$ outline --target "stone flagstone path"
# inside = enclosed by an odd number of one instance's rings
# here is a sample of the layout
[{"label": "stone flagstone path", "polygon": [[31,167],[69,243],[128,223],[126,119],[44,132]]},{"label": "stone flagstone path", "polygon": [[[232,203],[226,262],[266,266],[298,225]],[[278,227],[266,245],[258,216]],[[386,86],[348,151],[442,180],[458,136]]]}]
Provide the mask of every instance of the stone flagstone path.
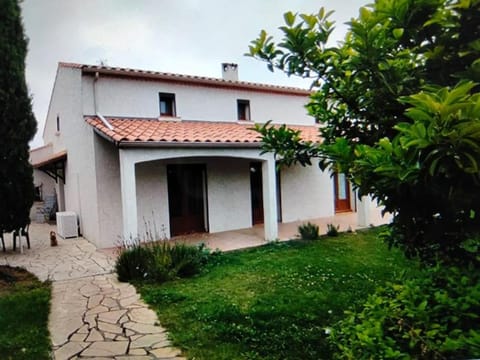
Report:
[{"label": "stone flagstone path", "polygon": [[52,339],[56,359],[76,359],[104,357],[118,359],[179,359],[180,351],[172,347],[163,328],[157,325],[157,318],[155,313],[142,302],[134,287],[126,283],[119,283],[114,274],[107,274],[73,280],[55,282],[52,308],[58,310],[52,312],[50,319]]},{"label": "stone flagstone path", "polygon": [[0,264],[8,264],[12,266],[21,266],[34,273],[42,280],[52,279],[52,300],[49,327],[53,346],[54,358],[58,360],[81,359],[135,359],[140,360],[149,359],[182,360],[181,352],[170,344],[164,328],[159,325],[156,315],[140,298],[133,286],[127,283],[120,283],[112,273],[114,258],[106,252],[97,251],[95,247],[82,238],[64,240],[58,237],[59,247],[49,247],[49,231],[55,228],[45,224],[33,224],[30,228],[31,249],[26,249],[23,255],[9,251],[0,254]]}]

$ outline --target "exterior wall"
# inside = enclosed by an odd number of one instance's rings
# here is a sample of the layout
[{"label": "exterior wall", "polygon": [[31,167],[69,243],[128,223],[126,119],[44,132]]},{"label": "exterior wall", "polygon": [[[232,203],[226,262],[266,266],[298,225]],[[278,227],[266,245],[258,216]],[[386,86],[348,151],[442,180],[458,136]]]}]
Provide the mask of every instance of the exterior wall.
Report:
[{"label": "exterior wall", "polygon": [[217,160],[211,160],[207,163],[208,197],[209,229],[211,233],[252,227],[252,223],[249,161],[241,159],[230,160],[230,159],[221,158]]},{"label": "exterior wall", "polygon": [[[65,172],[66,177],[64,189],[65,197],[65,210],[77,212],[79,218],[81,231],[83,236],[93,242],[99,241],[97,186],[94,147],[94,137],[92,129],[83,119],[82,104],[82,78],[80,69],[59,66],[46,120],[43,137],[45,143],[51,143],[53,147],[53,154],[67,149],[68,156]],[[60,119],[60,132],[56,128],[57,115]]]},{"label": "exterior wall", "polygon": [[[177,117],[186,120],[219,121],[237,121],[237,99],[250,100],[251,121],[262,123],[271,120],[276,123],[282,123],[302,125],[314,125],[314,119],[308,115],[304,107],[308,100],[308,96],[298,96],[249,91],[232,90],[211,87],[175,84],[165,82],[101,77],[96,82],[96,89],[97,99],[96,104],[98,112],[106,116],[159,118],[159,92],[175,93],[176,111]],[[95,115],[93,96],[93,76],[83,76],[83,83],[83,110],[84,114]]]},{"label": "exterior wall", "polygon": [[98,247],[111,247],[120,243],[123,225],[122,218],[121,186],[120,181],[120,170],[118,150],[109,142],[98,136],[95,136],[94,145],[95,143],[95,160],[97,180],[98,202],[98,214],[99,236],[96,242]]},{"label": "exterior wall", "polygon": [[[64,138],[62,131],[65,124],[68,128],[68,122],[70,122],[72,117],[81,115],[81,87],[80,83],[81,75],[80,70],[62,67],[58,67],[47,115],[43,133],[44,144],[52,144],[52,153],[56,153],[66,149]],[[60,131],[57,131],[57,115],[60,120]]]},{"label": "exterior wall", "polygon": [[42,171],[38,170],[39,169],[34,169],[33,171],[34,185],[35,187],[42,186],[42,200],[44,200],[46,196],[47,196],[55,194],[55,180]]},{"label": "exterior wall", "polygon": [[250,184],[249,175],[249,161],[244,159],[208,158],[193,158],[186,160],[173,159],[162,161],[154,161],[136,164],[137,217],[139,237],[143,239],[148,238],[148,233],[153,233],[155,238],[170,237],[167,172],[166,171],[167,164],[184,163],[192,164],[196,163],[206,164],[207,182],[208,225],[210,233],[246,228],[252,226],[251,215]]},{"label": "exterior wall", "polygon": [[[168,193],[166,165],[160,161],[154,161],[152,162],[140,163],[136,165],[136,178],[137,204],[138,234],[141,239],[149,239],[148,234],[152,234],[155,240],[164,237],[170,238],[169,208],[168,201]],[[121,231],[122,227],[117,230]]]},{"label": "exterior wall", "polygon": [[332,180],[327,172],[323,172],[317,167],[318,163],[314,162],[312,166],[307,167],[303,167],[299,165],[288,168],[281,169],[281,193],[282,215],[282,222],[288,222],[332,216],[334,215],[334,203],[333,184]]},{"label": "exterior wall", "polygon": [[49,144],[33,149],[31,149],[29,155],[29,159],[30,163],[35,164],[33,163],[38,163],[49,157],[53,155],[52,146],[53,145]]},{"label": "exterior wall", "polygon": [[383,216],[382,213],[384,207],[380,205],[378,205],[377,201],[374,200],[370,198],[370,206],[366,209],[369,213],[369,217],[370,217],[368,225],[373,224],[386,223],[390,223],[393,219],[393,215],[390,213],[385,213]]}]

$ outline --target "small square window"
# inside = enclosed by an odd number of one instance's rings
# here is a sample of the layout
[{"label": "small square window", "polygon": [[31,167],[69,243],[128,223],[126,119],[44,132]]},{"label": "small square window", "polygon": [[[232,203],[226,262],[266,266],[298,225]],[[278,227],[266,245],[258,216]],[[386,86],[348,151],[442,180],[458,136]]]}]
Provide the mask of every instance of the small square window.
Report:
[{"label": "small square window", "polygon": [[169,93],[160,93],[159,95],[160,107],[160,116],[169,116],[174,117],[176,116],[175,99],[175,94]]},{"label": "small square window", "polygon": [[250,107],[249,100],[237,100],[237,108],[238,120],[244,120],[249,121],[250,119]]}]

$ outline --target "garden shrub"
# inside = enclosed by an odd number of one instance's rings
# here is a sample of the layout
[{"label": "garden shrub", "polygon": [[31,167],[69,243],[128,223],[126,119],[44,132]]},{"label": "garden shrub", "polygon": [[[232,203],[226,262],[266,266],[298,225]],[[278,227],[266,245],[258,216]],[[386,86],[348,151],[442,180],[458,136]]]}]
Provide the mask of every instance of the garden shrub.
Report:
[{"label": "garden shrub", "polygon": [[306,240],[311,240],[318,239],[319,237],[319,229],[318,225],[313,224],[309,222],[302,224],[298,227],[298,229],[301,239]]},{"label": "garden shrub", "polygon": [[184,277],[188,277],[200,272],[201,268],[207,262],[210,253],[203,243],[202,243],[195,247],[182,244],[178,244],[170,249],[170,254],[171,258],[174,265],[175,271],[179,276]]},{"label": "garden shrub", "polygon": [[188,277],[199,273],[202,267],[208,260],[209,253],[203,243],[197,246],[193,246],[165,241],[159,241],[135,245],[122,251],[116,262],[116,271],[120,281],[133,281],[146,280],[160,282],[168,281],[176,277]]},{"label": "garden shrub", "polygon": [[337,237],[339,233],[339,226],[336,226],[332,224],[327,224],[327,232],[326,234],[331,237]]},{"label": "garden shrub", "polygon": [[153,254],[149,248],[138,245],[136,245],[122,251],[116,261],[115,268],[119,280],[124,282],[132,280],[142,280],[148,273],[152,267],[153,261]]},{"label": "garden shrub", "polygon": [[480,274],[476,268],[462,269],[456,267],[446,268],[437,266],[424,271],[422,276],[406,280],[402,283],[390,284],[379,290],[369,298],[360,312],[347,312],[347,317],[336,325],[330,339],[340,350],[336,357],[340,359],[408,359],[412,358],[431,359],[463,359],[480,357]]}]

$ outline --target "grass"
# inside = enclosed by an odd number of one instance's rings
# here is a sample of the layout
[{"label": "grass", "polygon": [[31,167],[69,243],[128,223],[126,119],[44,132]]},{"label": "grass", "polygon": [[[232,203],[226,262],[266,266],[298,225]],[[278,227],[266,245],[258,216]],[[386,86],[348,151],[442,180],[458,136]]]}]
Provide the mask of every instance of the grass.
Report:
[{"label": "grass", "polygon": [[342,234],[337,238],[322,238],[316,241],[294,241],[286,243],[276,243],[258,248],[221,254],[199,276],[159,285],[145,284],[139,286],[144,299],[156,309],[162,324],[167,328],[174,343],[193,359],[329,359],[334,351],[328,341],[328,328],[344,317],[344,311],[361,305],[377,286],[394,279],[403,271],[414,271],[414,266],[406,261],[400,251],[390,251],[378,238],[379,228],[354,234]]},{"label": "grass", "polygon": [[0,266],[0,358],[16,360],[29,359],[50,359],[50,341],[48,329],[48,318],[51,292],[49,284],[40,282],[35,276],[23,269],[4,266]]}]

